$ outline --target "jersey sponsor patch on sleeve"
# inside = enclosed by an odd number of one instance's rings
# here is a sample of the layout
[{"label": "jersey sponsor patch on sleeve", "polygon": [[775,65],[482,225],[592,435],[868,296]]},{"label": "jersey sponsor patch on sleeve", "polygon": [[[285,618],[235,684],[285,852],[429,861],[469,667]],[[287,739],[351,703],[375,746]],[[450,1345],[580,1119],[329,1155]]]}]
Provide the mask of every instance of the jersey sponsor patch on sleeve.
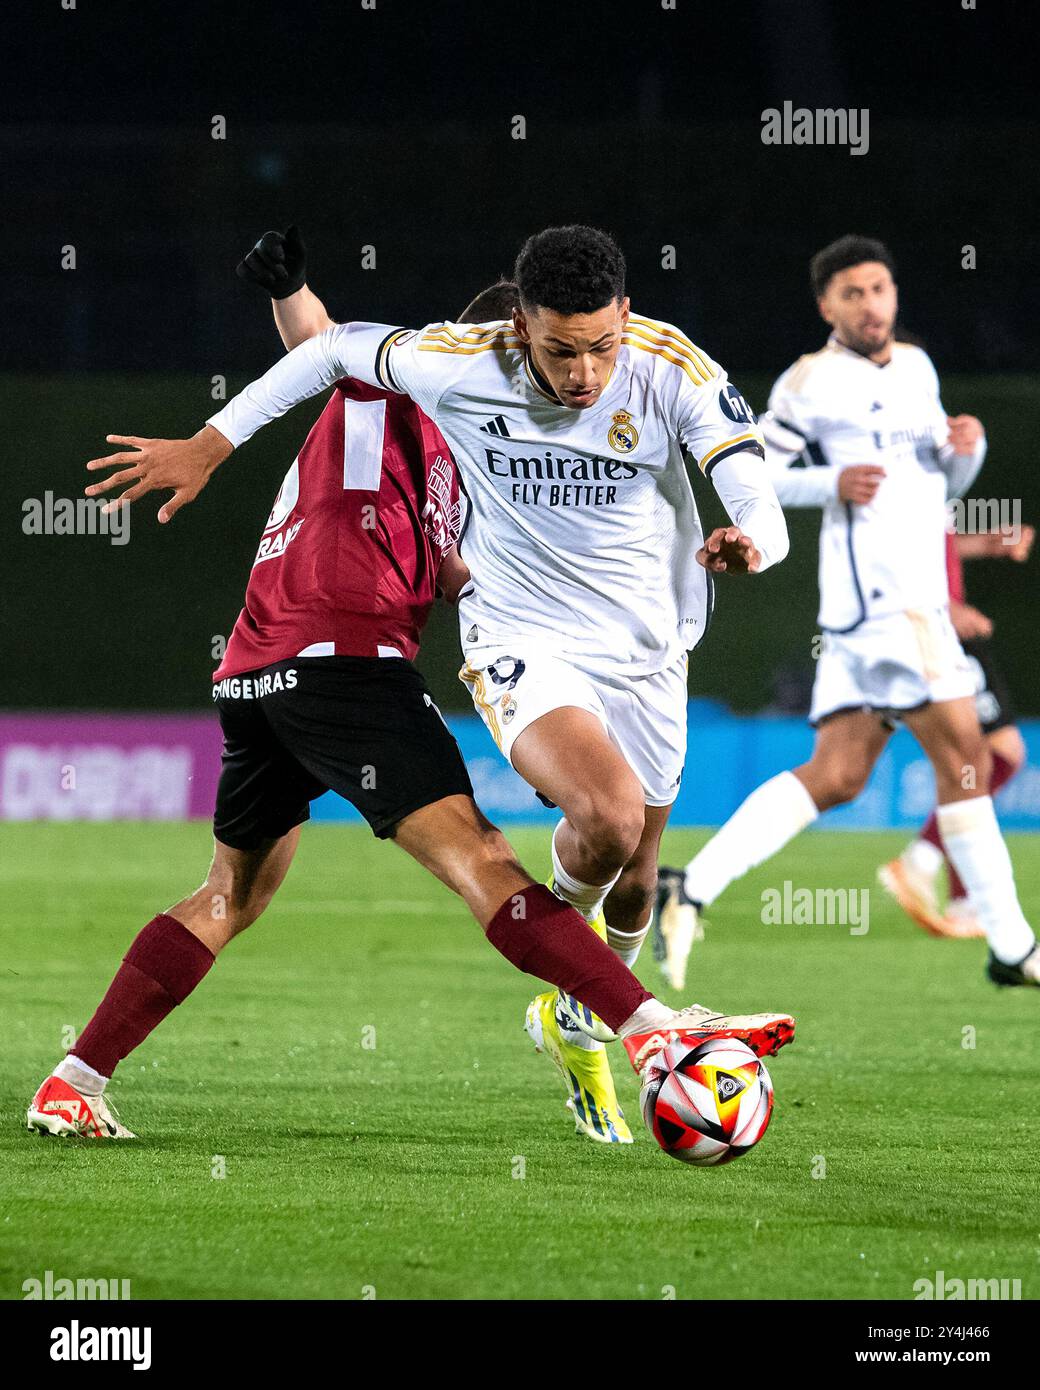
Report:
[{"label": "jersey sponsor patch on sleeve", "polygon": [[725,416],[735,423],[753,425],[757,423],[757,417],[746,400],[736,386],[732,383],[727,383],[719,393],[719,406]]}]

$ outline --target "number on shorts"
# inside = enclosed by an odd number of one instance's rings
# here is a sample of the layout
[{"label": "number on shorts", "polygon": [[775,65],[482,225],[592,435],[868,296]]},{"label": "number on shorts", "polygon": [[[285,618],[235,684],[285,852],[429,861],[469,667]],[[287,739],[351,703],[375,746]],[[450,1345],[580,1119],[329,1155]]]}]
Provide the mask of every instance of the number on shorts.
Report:
[{"label": "number on shorts", "polygon": [[505,656],[497,659],[486,668],[494,685],[504,687],[506,691],[513,690],[526,670],[526,663],[521,659]]}]

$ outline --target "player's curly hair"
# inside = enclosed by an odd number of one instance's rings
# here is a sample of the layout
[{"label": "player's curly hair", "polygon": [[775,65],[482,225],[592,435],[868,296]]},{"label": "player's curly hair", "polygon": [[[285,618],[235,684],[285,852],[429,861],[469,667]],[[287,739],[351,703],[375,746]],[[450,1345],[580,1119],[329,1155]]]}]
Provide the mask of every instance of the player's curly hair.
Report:
[{"label": "player's curly hair", "polygon": [[816,301],[823,296],[832,277],[844,269],[867,262],[877,262],[887,266],[894,280],[896,276],[895,263],[887,247],[880,240],[850,233],[836,240],[816,253],[810,261],[810,280],[813,296]]},{"label": "player's curly hair", "polygon": [[625,260],[620,248],[611,236],[602,230],[582,225],[571,225],[546,229],[529,237],[519,252],[513,272],[524,308],[545,308],[566,315],[594,312],[625,296]]}]

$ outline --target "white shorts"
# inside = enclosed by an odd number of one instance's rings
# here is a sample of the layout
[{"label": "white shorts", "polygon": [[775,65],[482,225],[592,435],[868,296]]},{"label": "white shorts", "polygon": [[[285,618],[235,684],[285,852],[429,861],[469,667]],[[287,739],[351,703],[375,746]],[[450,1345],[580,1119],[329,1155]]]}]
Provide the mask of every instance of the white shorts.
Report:
[{"label": "white shorts", "polygon": [[812,692],[810,722],[815,725],[838,711],[866,709],[895,714],[916,709],[926,704],[976,695],[977,679],[955,633],[947,608],[924,611],[907,611],[867,621],[849,633],[826,633]]},{"label": "white shorts", "polygon": [[585,671],[570,657],[559,656],[522,638],[468,649],[460,678],[468,686],[476,708],[503,754],[511,761],[511,749],[518,735],[542,715],[560,707],[573,706],[592,712],[640,780],[648,806],[668,806],[677,798],[686,752],[687,730],[687,657],[685,653],[669,668],[647,676],[604,675]]}]

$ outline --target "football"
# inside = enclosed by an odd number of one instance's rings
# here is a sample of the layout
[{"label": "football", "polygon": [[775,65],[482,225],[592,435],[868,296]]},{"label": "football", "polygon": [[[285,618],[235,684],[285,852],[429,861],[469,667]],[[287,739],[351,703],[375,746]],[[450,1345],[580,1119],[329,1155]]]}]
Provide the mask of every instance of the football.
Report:
[{"label": "football", "polygon": [[734,1039],[671,1043],[652,1057],[643,1070],[640,1104],[645,1124],[666,1154],[682,1161],[704,1167],[726,1163],[745,1154],[761,1139],[769,1124],[773,1103],[773,1086],[764,1064],[746,1044]]}]

